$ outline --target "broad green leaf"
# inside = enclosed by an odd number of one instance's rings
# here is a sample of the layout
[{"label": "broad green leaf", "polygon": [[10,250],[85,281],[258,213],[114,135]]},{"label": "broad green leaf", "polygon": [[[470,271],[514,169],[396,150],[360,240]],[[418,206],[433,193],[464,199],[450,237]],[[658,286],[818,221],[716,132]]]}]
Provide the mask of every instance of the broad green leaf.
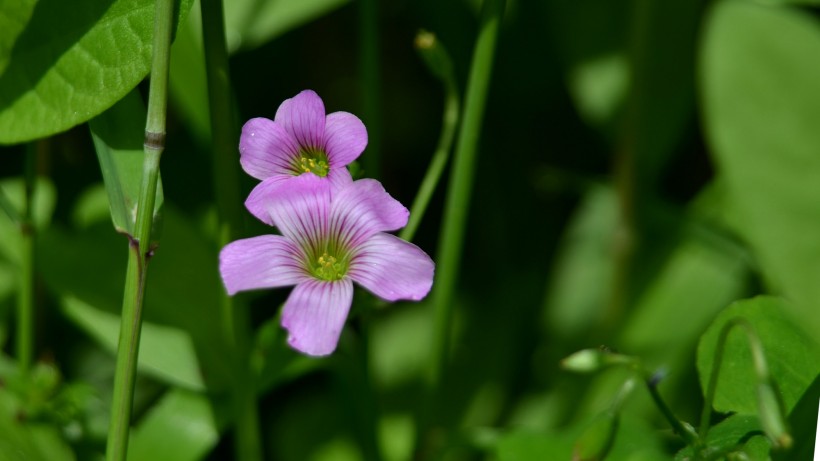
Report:
[{"label": "broad green leaf", "polygon": [[802,323],[808,331],[820,331],[820,284],[816,281],[820,268],[820,222],[817,205],[820,201],[820,156],[818,152],[820,137],[815,121],[820,119],[820,94],[817,90],[820,72],[820,26],[815,18],[798,10],[732,0],[714,3],[706,25],[701,56],[702,107],[709,141],[721,175],[727,186],[730,204],[736,211],[739,226],[736,230],[752,245],[767,280],[794,300],[802,311]]},{"label": "broad green leaf", "polygon": [[[697,365],[702,389],[706,389],[711,375],[719,334],[724,325],[733,318],[740,317],[751,323],[763,345],[770,372],[780,390],[786,413],[791,410],[820,372],[820,344],[816,337],[811,336],[798,327],[800,317],[795,317],[796,309],[792,304],[782,299],[773,297],[758,297],[733,303],[720,314],[702,336],[697,350]],[[757,414],[756,381],[746,334],[739,328],[733,328],[727,339],[713,407],[720,412],[736,412],[742,414]]]},{"label": "broad green leaf", "polygon": [[[190,337],[186,332],[175,328],[143,322],[138,365],[140,370],[171,384],[194,390],[204,390],[205,386],[202,380],[195,351]],[[117,349],[120,325],[120,317],[97,309],[74,297],[67,296],[62,299],[63,312],[76,324],[97,340],[105,348],[114,354]]]},{"label": "broad green leaf", "polygon": [[0,75],[8,64],[12,49],[16,40],[27,24],[37,2],[37,0],[0,0]]},{"label": "broad green leaf", "polygon": [[128,461],[197,461],[203,459],[219,441],[219,429],[209,401],[204,395],[179,389],[175,389],[166,393],[162,398],[143,418],[132,432],[129,443]]},{"label": "broad green leaf", "polygon": [[19,417],[19,413],[22,409],[21,403],[6,389],[0,386],[0,461],[71,461],[76,458],[70,448],[62,438],[59,430],[55,427],[40,423],[27,423]]},{"label": "broad green leaf", "polygon": [[[0,97],[0,144],[18,143],[58,133],[86,121],[102,112],[133,89],[149,72],[154,10],[152,0],[78,0],[74,1],[40,0],[34,6],[22,31],[13,39],[21,21],[25,21],[30,2],[4,0],[2,11],[7,12],[6,4],[13,4],[4,18],[14,17],[12,29],[0,31]],[[192,0],[181,0],[177,9],[180,15],[186,15]],[[13,42],[10,52],[3,52]]]},{"label": "broad green leaf", "polygon": [[[89,122],[108,197],[112,221],[117,232],[132,236],[135,235],[136,217],[142,181],[144,152],[143,147],[146,110],[137,90],[133,90],[102,114]],[[161,177],[157,186],[153,223],[152,241],[157,241],[163,200]]]},{"label": "broad green leaf", "polygon": [[[735,451],[746,454],[748,461],[765,461],[769,459],[770,444],[767,438],[762,435],[760,422],[756,416],[750,415],[733,415],[709,429],[706,440],[706,448],[703,453],[711,459],[725,459],[721,457]],[[692,460],[694,455],[692,447],[687,447],[676,454],[675,461],[681,461]]]}]

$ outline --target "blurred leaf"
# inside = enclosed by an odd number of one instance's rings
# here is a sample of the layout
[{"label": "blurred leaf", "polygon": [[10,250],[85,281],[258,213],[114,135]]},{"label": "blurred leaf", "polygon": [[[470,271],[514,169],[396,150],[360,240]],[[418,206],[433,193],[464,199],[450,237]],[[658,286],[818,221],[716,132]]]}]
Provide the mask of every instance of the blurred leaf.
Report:
[{"label": "blurred leaf", "polygon": [[[720,456],[739,451],[745,453],[750,461],[765,461],[769,459],[770,444],[762,432],[760,422],[755,415],[732,415],[711,428],[706,439],[707,448],[704,454],[708,454],[709,459],[725,459]],[[693,459],[694,453],[692,447],[686,447],[675,455],[675,461],[684,461]]]},{"label": "blurred leaf", "polygon": [[[496,453],[500,461],[530,461],[553,460],[573,460],[573,445],[583,431],[599,422],[598,417],[594,417],[584,424],[576,425],[565,431],[555,434],[537,434],[523,430],[512,431],[500,438],[496,447]],[[669,459],[669,455],[665,454],[660,444],[660,440],[643,420],[624,414],[615,437],[615,443],[606,459],[608,461],[645,460],[656,460]]]},{"label": "blurred leaf", "polygon": [[69,461],[75,459],[74,455],[69,447],[61,437],[58,429],[49,425],[27,422],[19,417],[22,410],[21,403],[5,388],[0,387],[0,461]]},{"label": "blurred leaf", "polygon": [[[105,110],[136,86],[149,71],[154,11],[151,0],[80,0],[69,2],[58,0],[40,0],[32,7],[31,2],[3,0],[0,18],[13,26],[9,29],[0,29],[0,139],[0,143],[18,143],[54,134],[86,121]],[[191,0],[180,0],[180,15],[185,16],[191,5]],[[25,28],[20,33],[20,23],[25,23]]]},{"label": "blurred leaf", "polygon": [[256,47],[284,33],[332,11],[347,3],[350,0],[235,0],[226,3],[226,34],[230,50]]},{"label": "blurred leaf", "polygon": [[538,434],[525,431],[512,431],[501,438],[497,443],[496,451],[499,461],[533,461],[547,459],[571,459],[574,445],[573,439],[567,436]]},{"label": "blurred leaf", "polygon": [[574,215],[563,236],[559,247],[561,249],[551,273],[545,301],[545,320],[548,331],[569,338],[577,335],[594,324],[603,310],[611,289],[613,270],[613,236],[617,221],[617,204],[615,195],[611,188],[595,187],[589,190]]},{"label": "blurred leaf", "polygon": [[[52,183],[47,179],[38,177],[33,192],[32,217],[36,229],[41,230],[48,226],[56,204],[56,191]],[[0,258],[6,259],[16,267],[21,263],[22,236],[20,232],[19,224],[11,220],[8,215],[0,210]],[[17,210],[19,215],[22,216],[24,197],[24,181],[18,178],[0,180],[0,188],[9,200],[12,206]]]},{"label": "blurred leaf", "polygon": [[104,222],[110,222],[111,218],[110,207],[106,189],[103,183],[99,183],[89,187],[80,194],[75,203],[72,213],[72,223],[76,228],[81,229],[88,228],[97,223]]},{"label": "blurred leaf", "polygon": [[661,271],[641,297],[621,335],[620,347],[636,352],[641,351],[656,357],[661,356],[668,360],[670,355],[688,356],[698,337],[718,312],[742,293],[747,269],[742,260],[728,249],[706,244],[691,235],[676,248]]},{"label": "blurred leaf", "polygon": [[[107,192],[112,221],[117,232],[132,236],[135,235],[136,217],[142,182],[144,153],[144,129],[147,112],[138,91],[133,90],[98,117],[91,120],[89,124]],[[159,178],[154,209],[152,243],[159,239],[159,224],[163,202],[162,182]]]},{"label": "blurred leaf", "polygon": [[[144,322],[140,342],[139,369],[173,385],[199,391],[205,388],[200,372],[197,359],[191,339],[187,333],[175,328]],[[100,344],[112,353],[116,352],[118,343],[120,324],[120,317],[97,309],[74,297],[66,296],[62,302],[63,312],[76,324],[97,340]]]},{"label": "blurred leaf", "polygon": [[704,0],[679,0],[660,2],[649,0],[632,1],[631,71],[630,92],[626,116],[628,124],[624,134],[627,148],[633,151],[637,177],[631,181],[640,189],[652,190],[659,184],[660,173],[673,153],[693,115],[694,109],[694,80],[697,34],[700,28],[701,16]]},{"label": "blurred leaf", "polygon": [[175,389],[166,393],[163,397],[143,418],[132,432],[129,442],[128,461],[195,461],[203,459],[216,445],[219,439],[219,430],[208,399],[203,395]]},{"label": "blurred leaf", "polygon": [[[783,299],[771,297],[758,297],[752,299],[735,302],[721,313],[703,335],[698,346],[697,363],[701,386],[705,393],[712,370],[718,337],[723,326],[733,318],[740,317],[748,321],[753,326],[763,345],[770,372],[778,386],[786,412],[791,411],[798,400],[820,372],[820,343],[799,328],[794,306]],[[736,412],[740,414],[757,414],[756,383],[748,341],[745,334],[734,328],[727,338],[713,407],[720,412]]]},{"label": "blurred leaf", "polygon": [[629,69],[627,60],[622,53],[618,54],[614,53],[598,57],[594,57],[579,63],[570,71],[569,82],[569,89],[580,114],[590,125],[604,125],[612,121],[617,111],[623,103],[629,86]]},{"label": "blurred leaf", "polygon": [[[421,305],[391,307],[389,311],[384,311],[374,320],[375,324],[371,331],[371,338],[372,344],[370,351],[374,381],[381,387],[390,389],[403,385],[421,375],[431,349],[432,333],[429,327],[428,310],[422,301]],[[409,343],[415,346],[408,347]]]},{"label": "blurred leaf", "polygon": [[[209,391],[215,392],[225,387],[231,378],[234,366],[225,343],[220,311],[220,301],[223,291],[217,268],[217,254],[215,245],[173,207],[166,203],[164,211],[162,243],[150,261],[144,316],[146,322],[170,326],[186,332],[194,343],[202,375],[206,380]],[[104,312],[118,315],[121,306],[127,251],[127,239],[113,232],[107,223],[96,223],[76,234],[54,225],[40,236],[37,252],[37,263],[49,288],[62,295],[70,295]]]},{"label": "blurred leaf", "polygon": [[[205,145],[210,141],[210,122],[206,75],[202,35],[200,2],[197,0],[189,16],[179,30],[171,50],[173,58],[170,62],[169,81],[169,93],[171,97],[171,101],[186,121],[193,134]],[[234,1],[224,2],[226,9],[231,9]]]},{"label": "blurred leaf", "polygon": [[710,13],[703,42],[701,78],[704,116],[709,140],[720,170],[728,186],[730,205],[736,209],[739,222],[737,230],[753,247],[767,279],[793,299],[802,311],[802,325],[809,331],[820,331],[820,287],[816,276],[820,271],[820,218],[816,206],[820,199],[820,158],[817,154],[820,137],[815,121],[820,119],[820,94],[816,90],[820,75],[820,30],[815,19],[796,10],[763,6],[747,2],[725,0],[716,3]]}]

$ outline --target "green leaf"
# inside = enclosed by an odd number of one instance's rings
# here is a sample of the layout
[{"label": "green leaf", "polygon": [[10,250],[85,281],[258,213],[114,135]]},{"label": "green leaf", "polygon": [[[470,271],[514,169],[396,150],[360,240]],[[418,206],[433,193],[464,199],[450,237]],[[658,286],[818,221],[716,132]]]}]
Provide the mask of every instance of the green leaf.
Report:
[{"label": "green leaf", "polygon": [[219,430],[209,400],[203,395],[178,389],[174,389],[166,393],[158,403],[154,405],[132,432],[129,442],[128,461],[195,461],[203,459],[219,441]]},{"label": "green leaf", "polygon": [[[143,79],[149,71],[153,25],[153,0],[77,0],[69,2],[61,0],[41,0],[35,3],[4,0],[1,9],[0,24],[7,22],[13,26],[9,30],[0,29],[0,113],[0,144],[18,143],[54,134],[66,130],[99,114],[123,97]],[[187,13],[193,0],[182,0],[178,9],[181,16]],[[26,27],[20,32],[20,25],[23,21]]]},{"label": "green leaf", "polygon": [[729,193],[730,205],[735,208],[739,224],[737,231],[752,245],[767,280],[794,300],[802,311],[801,323],[809,331],[820,331],[820,284],[816,281],[820,268],[820,222],[817,206],[820,200],[820,157],[817,153],[820,137],[815,121],[820,119],[820,92],[816,91],[820,75],[820,29],[815,18],[795,9],[763,6],[747,2],[724,0],[715,4],[707,22],[701,55],[703,111],[709,141]]},{"label": "green leaf", "polygon": [[62,438],[58,429],[49,425],[24,421],[18,416],[22,410],[22,404],[6,389],[0,387],[0,461],[71,461],[75,459],[74,454]]},{"label": "green leaf", "polygon": [[[175,328],[143,322],[138,365],[140,370],[173,385],[199,391],[205,389],[200,372],[196,355],[190,336],[186,332]],[[115,315],[99,310],[74,297],[67,296],[62,299],[63,312],[76,324],[92,336],[104,347],[113,353],[117,350],[120,325],[120,318]]]},{"label": "green leaf", "polygon": [[[706,448],[702,454],[708,459],[713,460],[720,459],[731,452],[741,452],[746,454],[749,461],[767,461],[771,445],[767,438],[763,435],[760,422],[756,416],[750,415],[733,415],[711,428],[706,439]],[[693,447],[687,447],[677,453],[675,460],[680,461],[692,460],[694,455]]]},{"label": "green leaf", "polygon": [[[702,389],[706,389],[710,378],[720,331],[727,322],[736,317],[743,318],[752,325],[761,341],[770,372],[779,389],[786,412],[791,410],[820,372],[820,345],[817,340],[798,327],[799,320],[795,320],[795,307],[783,299],[771,297],[759,297],[748,300],[738,301],[721,312],[702,337],[697,350],[697,365]],[[758,413],[756,394],[756,383],[750,351],[746,335],[735,327],[727,338],[713,407],[720,412],[735,412],[749,415]]]},{"label": "green leaf", "polygon": [[[91,120],[89,124],[107,192],[111,215],[115,229],[121,233],[133,236],[135,232],[137,207],[140,195],[142,180],[144,152],[143,146],[145,121],[147,112],[138,92],[134,90],[101,115]],[[157,241],[159,237],[159,227],[163,202],[162,179],[158,182],[153,221],[152,241]]]}]

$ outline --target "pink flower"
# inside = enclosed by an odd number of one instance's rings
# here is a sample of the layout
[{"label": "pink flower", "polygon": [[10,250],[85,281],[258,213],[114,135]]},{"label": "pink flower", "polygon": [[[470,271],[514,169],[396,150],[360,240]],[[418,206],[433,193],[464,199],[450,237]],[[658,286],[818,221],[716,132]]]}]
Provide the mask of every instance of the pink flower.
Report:
[{"label": "pink flower", "polygon": [[365,179],[336,186],[316,175],[311,173],[300,175],[268,190],[268,194],[257,202],[266,219],[280,230],[282,235],[268,235],[235,241],[224,247],[220,255],[220,273],[229,294],[247,290],[295,285],[283,308],[282,326],[288,330],[288,341],[293,348],[310,355],[320,356],[332,353],[335,349],[352,302],[354,281],[381,298],[390,301],[403,299],[418,300],[426,296],[432,286],[434,263],[427,254],[414,245],[384,232],[400,229],[406,225],[409,211],[386,192],[377,180]]},{"label": "pink flower", "polygon": [[368,140],[366,128],[359,118],[347,112],[336,112],[326,115],[322,99],[313,90],[304,90],[292,98],[284,101],[279,107],[273,121],[265,118],[255,118],[248,121],[243,127],[239,145],[241,165],[248,174],[262,181],[250,194],[245,204],[249,211],[259,219],[271,225],[264,203],[271,190],[276,189],[280,182],[310,172],[338,186],[352,181],[350,174],[345,167],[352,162],[363,152]]}]

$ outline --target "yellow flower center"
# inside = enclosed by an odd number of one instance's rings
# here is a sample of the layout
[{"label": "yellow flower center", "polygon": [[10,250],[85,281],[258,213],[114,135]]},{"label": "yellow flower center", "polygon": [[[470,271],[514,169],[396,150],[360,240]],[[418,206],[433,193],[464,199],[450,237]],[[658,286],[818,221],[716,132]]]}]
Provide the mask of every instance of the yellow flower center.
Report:
[{"label": "yellow flower center", "polygon": [[316,261],[312,268],[312,271],[315,276],[320,279],[330,281],[334,281],[342,279],[347,269],[347,264],[342,261],[338,261],[336,257],[325,251]]},{"label": "yellow flower center", "polygon": [[327,176],[329,169],[329,164],[327,156],[322,150],[304,149],[300,151],[300,155],[294,166],[297,174],[307,173],[309,172],[321,177]]}]

